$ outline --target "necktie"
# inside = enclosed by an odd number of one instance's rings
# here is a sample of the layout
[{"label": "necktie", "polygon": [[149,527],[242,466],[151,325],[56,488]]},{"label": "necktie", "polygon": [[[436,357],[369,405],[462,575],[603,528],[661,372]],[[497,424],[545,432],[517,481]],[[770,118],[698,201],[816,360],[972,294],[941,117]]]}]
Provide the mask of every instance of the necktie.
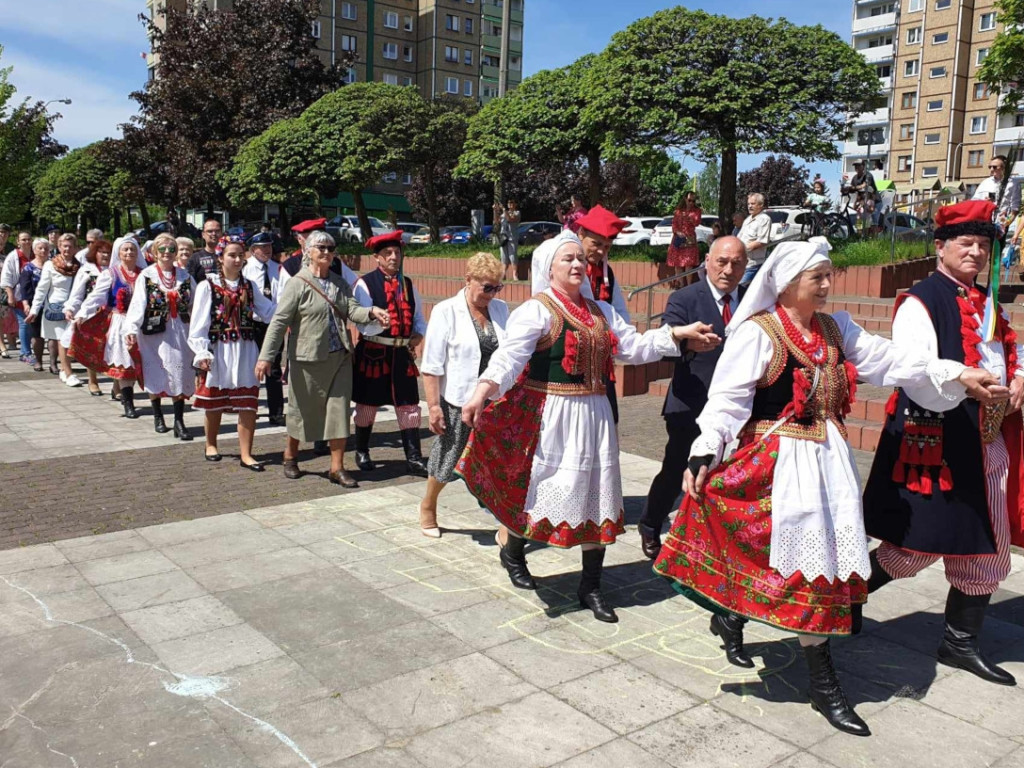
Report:
[{"label": "necktie", "polygon": [[269,276],[269,270],[266,265],[264,265],[263,276],[263,287],[262,291],[265,298],[270,299],[272,293],[271,282]]},{"label": "necktie", "polygon": [[724,324],[728,325],[732,317],[731,302],[731,298],[730,294],[724,294],[721,300],[722,306],[722,316]]}]

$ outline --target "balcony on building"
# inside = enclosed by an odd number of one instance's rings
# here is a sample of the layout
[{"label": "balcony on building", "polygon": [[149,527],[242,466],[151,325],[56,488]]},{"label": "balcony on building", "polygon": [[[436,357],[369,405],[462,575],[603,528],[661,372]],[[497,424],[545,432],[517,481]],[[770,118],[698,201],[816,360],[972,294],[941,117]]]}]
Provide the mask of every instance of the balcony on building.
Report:
[{"label": "balcony on building", "polygon": [[869,112],[862,113],[854,119],[854,125],[860,127],[865,127],[873,125],[884,125],[888,123],[890,118],[890,110],[887,105]]},{"label": "balcony on building", "polygon": [[[843,155],[844,159],[855,158],[859,158],[863,159],[866,155],[868,147],[858,145],[856,139],[844,142],[843,147]],[[871,145],[871,154],[872,158],[881,158],[889,152],[889,143],[887,139],[884,143]]]},{"label": "balcony on building", "polygon": [[[485,0],[481,5],[481,10],[484,16],[491,18],[499,22],[501,21],[503,12],[503,0]],[[510,19],[511,23],[523,23],[524,16],[523,5],[523,0],[511,0]]]},{"label": "balcony on building", "polygon": [[[852,25],[852,34],[856,36],[870,32],[879,32],[896,29],[896,15],[894,11],[889,13],[872,16],[870,15],[859,15],[854,18]],[[858,7],[858,11],[862,10]]]},{"label": "balcony on building", "polygon": [[866,61],[870,64],[876,64],[893,60],[895,48],[893,44],[886,45],[879,45],[871,47],[856,47],[856,50],[863,55]]}]

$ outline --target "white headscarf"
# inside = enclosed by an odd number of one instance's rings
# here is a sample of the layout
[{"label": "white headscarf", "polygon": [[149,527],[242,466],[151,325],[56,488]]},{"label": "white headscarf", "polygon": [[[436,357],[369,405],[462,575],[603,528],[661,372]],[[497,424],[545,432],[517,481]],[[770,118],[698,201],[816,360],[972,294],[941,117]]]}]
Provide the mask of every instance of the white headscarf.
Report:
[{"label": "white headscarf", "polygon": [[831,247],[826,239],[821,237],[813,237],[806,241],[798,241],[786,242],[778,245],[757,273],[733,315],[726,329],[726,335],[730,334],[743,322],[759,312],[772,309],[777,302],[779,296],[792,281],[803,272],[824,263],[832,263],[829,254]]},{"label": "white headscarf", "polygon": [[140,269],[145,267],[145,261],[140,249],[137,241],[132,237],[120,237],[114,241],[108,269],[113,270],[120,264],[120,259],[119,254],[121,246],[127,241],[134,243],[138,252],[137,264]]},{"label": "white headscarf", "polygon": [[[552,263],[556,252],[564,245],[568,243],[574,243],[582,248],[582,242],[572,230],[565,229],[554,237],[541,243],[533,252],[531,265],[532,291],[534,295],[541,293],[551,286],[550,275]],[[591,289],[589,280],[584,280],[581,291],[585,299],[593,299],[593,293]]]}]

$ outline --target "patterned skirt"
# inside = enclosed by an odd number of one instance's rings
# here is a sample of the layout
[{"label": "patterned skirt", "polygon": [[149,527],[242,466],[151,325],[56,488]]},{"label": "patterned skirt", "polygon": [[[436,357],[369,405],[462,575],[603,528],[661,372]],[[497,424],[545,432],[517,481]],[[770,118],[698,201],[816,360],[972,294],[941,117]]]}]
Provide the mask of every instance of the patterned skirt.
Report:
[{"label": "patterned skirt", "polygon": [[458,478],[455,472],[456,466],[465,449],[472,429],[462,422],[462,407],[450,404],[441,397],[440,406],[444,416],[445,433],[438,436],[433,443],[427,466],[428,474],[439,482],[447,484]]},{"label": "patterned skirt", "polygon": [[849,581],[828,581],[822,576],[809,583],[798,570],[787,579],[769,565],[772,527],[772,483],[779,439],[775,434],[766,440],[755,440],[741,447],[736,454],[709,474],[701,503],[686,496],[654,566],[655,572],[678,583],[685,595],[692,589],[698,599],[753,620],[799,633],[826,635],[849,635],[851,625],[851,604],[865,602],[867,594],[865,581],[854,574]]},{"label": "patterned skirt", "polygon": [[257,412],[259,387],[240,387],[227,389],[208,386],[206,380],[208,372],[202,371],[199,375],[193,403],[193,409],[200,410],[227,413],[237,413],[245,411]]}]

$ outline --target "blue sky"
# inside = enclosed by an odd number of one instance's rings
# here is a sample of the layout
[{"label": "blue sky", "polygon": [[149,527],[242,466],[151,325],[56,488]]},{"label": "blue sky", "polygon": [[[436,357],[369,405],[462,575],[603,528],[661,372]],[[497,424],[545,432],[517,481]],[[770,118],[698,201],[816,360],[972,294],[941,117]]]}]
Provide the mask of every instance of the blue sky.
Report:
[{"label": "blue sky", "polygon": [[[0,15],[0,42],[4,47],[0,66],[13,66],[11,80],[18,89],[18,96],[44,99],[73,98],[71,106],[53,105],[64,117],[56,126],[56,137],[73,148],[107,137],[120,135],[117,127],[135,112],[127,93],[144,85],[147,70],[140,53],[149,47],[138,15],[145,10],[145,0],[3,0]],[[525,0],[524,74],[565,65],[582,55],[604,49],[613,34],[635,20],[678,3],[643,0]],[[759,0],[732,0],[728,5],[719,0],[689,0],[687,7],[742,17],[753,14],[786,18],[797,24],[820,24],[849,39],[852,0]],[[812,171],[821,172],[834,188],[839,175],[838,163],[811,164]],[[683,159],[689,170],[700,169],[697,161]],[[755,158],[743,158],[741,169],[757,163]]]}]

